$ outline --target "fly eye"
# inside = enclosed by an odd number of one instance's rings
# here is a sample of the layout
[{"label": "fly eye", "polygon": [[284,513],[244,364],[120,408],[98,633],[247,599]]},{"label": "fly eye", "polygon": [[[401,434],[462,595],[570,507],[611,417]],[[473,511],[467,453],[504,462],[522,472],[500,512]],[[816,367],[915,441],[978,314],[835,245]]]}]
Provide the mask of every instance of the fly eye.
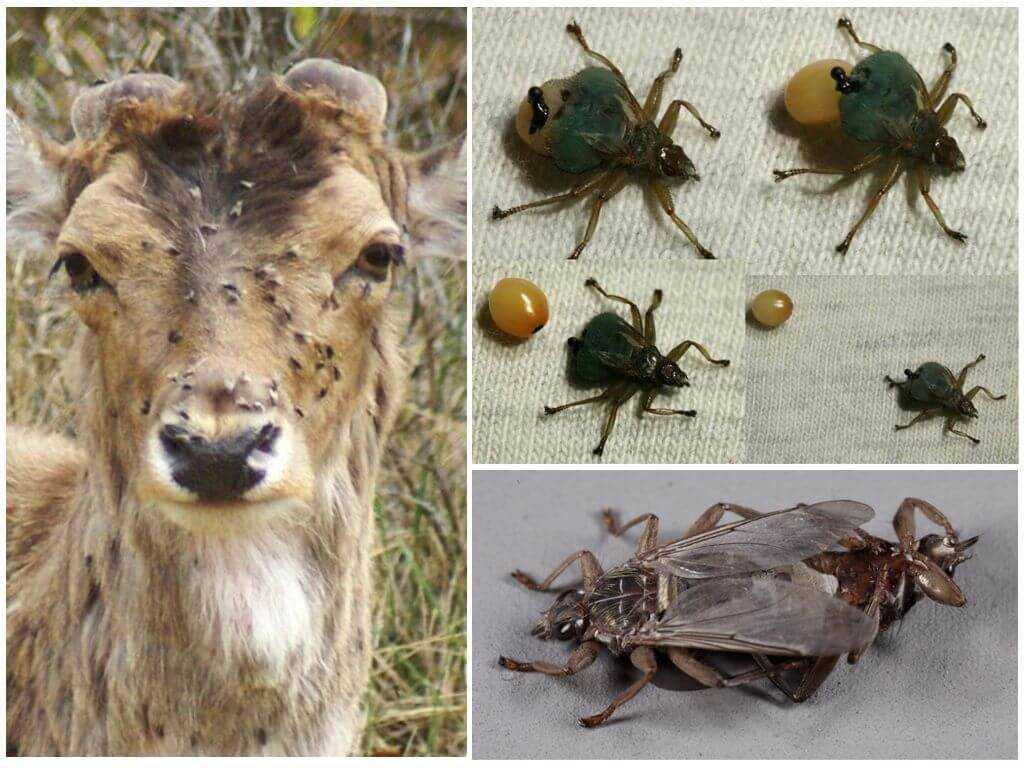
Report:
[{"label": "fly eye", "polygon": [[389,243],[374,243],[365,247],[361,252],[356,264],[358,268],[380,282],[387,277],[390,265],[394,264],[399,266],[405,264],[404,249],[401,245]]},{"label": "fly eye", "polygon": [[62,267],[68,276],[71,287],[76,293],[80,295],[109,285],[99,274],[82,254],[77,252],[73,252],[61,256],[54,265],[50,272],[50,277],[54,276]]}]

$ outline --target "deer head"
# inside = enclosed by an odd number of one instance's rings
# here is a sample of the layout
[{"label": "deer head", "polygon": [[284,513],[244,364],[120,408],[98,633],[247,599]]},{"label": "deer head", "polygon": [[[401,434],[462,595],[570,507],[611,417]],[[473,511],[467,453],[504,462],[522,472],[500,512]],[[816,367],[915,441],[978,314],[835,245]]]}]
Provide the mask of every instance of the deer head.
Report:
[{"label": "deer head", "polygon": [[[378,445],[390,423],[401,380],[392,291],[397,276],[423,253],[460,252],[465,212],[464,179],[456,148],[412,156],[393,150],[384,143],[387,98],[382,83],[361,71],[315,58],[240,95],[204,95],[163,75],[137,74],[94,86],[77,98],[72,111],[73,140],[56,143],[8,116],[8,242],[12,248],[30,248],[52,259],[52,279],[62,281],[83,327],[74,348],[82,394],[77,430],[91,456],[109,469],[106,490],[115,505],[126,494],[179,526],[196,531],[251,524],[307,509],[353,438],[361,413]],[[364,450],[346,455],[349,473],[365,480],[375,472],[375,451]]]}]

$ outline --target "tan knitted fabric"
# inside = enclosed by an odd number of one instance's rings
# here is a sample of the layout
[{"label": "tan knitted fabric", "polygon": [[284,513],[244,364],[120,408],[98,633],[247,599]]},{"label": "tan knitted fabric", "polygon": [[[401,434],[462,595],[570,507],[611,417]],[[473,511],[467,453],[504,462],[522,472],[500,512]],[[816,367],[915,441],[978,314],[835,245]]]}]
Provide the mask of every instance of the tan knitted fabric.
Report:
[{"label": "tan knitted fabric", "polygon": [[[474,240],[477,259],[542,260],[568,255],[587,222],[584,206],[524,214],[498,223],[487,220],[494,204],[505,207],[568,189],[574,177],[551,175],[522,146],[512,127],[513,116],[528,87],[552,78],[567,76],[592,63],[563,28],[575,15],[593,48],[617,62],[640,100],[678,45],[684,53],[680,70],[666,85],[663,105],[675,97],[690,100],[723,135],[712,141],[684,110],[675,133],[702,175],[702,181],[675,187],[678,210],[706,246],[722,258],[749,260],[751,274],[1015,274],[1017,261],[1017,13],[1015,9],[861,9],[848,12],[863,39],[902,52],[931,85],[948,61],[941,45],[954,42],[961,58],[949,90],[968,94],[990,126],[981,132],[961,104],[948,125],[967,159],[966,173],[933,179],[932,192],[950,224],[970,235],[966,248],[949,240],[940,230],[908,176],[889,193],[844,258],[832,251],[861,213],[881,178],[870,172],[852,182],[835,183],[825,176],[800,176],[775,185],[770,170],[805,165],[816,156],[812,146],[798,134],[780,106],[782,89],[793,72],[813,60],[835,57],[855,61],[863,55],[835,25],[840,9],[475,9],[473,15],[474,53]],[[645,261],[655,256],[692,259],[695,251],[656,206],[633,184],[608,204],[584,260],[595,253]]]},{"label": "tan knitted fabric", "polygon": [[[771,286],[787,291],[795,303],[794,314],[784,326],[770,331],[751,329],[747,337],[747,460],[751,462],[822,463],[1016,463],[1018,439],[1017,280],[1012,277],[920,277],[910,279],[895,277],[830,277],[750,278],[750,294]],[[980,384],[1008,399],[994,403],[981,393],[974,400],[980,416],[957,426],[983,442],[976,446],[963,437],[942,434],[943,419],[926,420],[898,433],[893,430],[895,423],[905,424],[917,414],[899,408],[896,391],[888,389],[882,378],[887,374],[903,381],[903,371],[930,360],[941,362],[956,373],[981,352],[988,357],[967,374],[966,388]]]},{"label": "tan knitted fabric", "polygon": [[[693,386],[668,390],[669,395],[655,399],[654,407],[697,409],[697,417],[638,415],[639,396],[623,407],[602,459],[606,463],[737,462],[743,455],[744,379],[743,274],[740,261],[707,262],[694,259],[601,258],[594,254],[577,264],[558,257],[525,261],[499,259],[500,252],[474,263],[473,298],[476,310],[473,347],[473,458],[480,463],[591,463],[607,411],[606,404],[587,405],[542,417],[543,405],[556,405],[598,394],[601,390],[572,387],[567,378],[567,337],[579,334],[587,320],[602,311],[613,311],[628,319],[630,309],[621,303],[608,301],[583,284],[591,275],[609,292],[626,296],[646,311],[655,287],[664,289],[664,301],[655,314],[659,348],[664,352],[687,338],[704,343],[713,356],[736,361],[727,368],[710,365],[692,348],[680,362]],[[539,284],[548,296],[551,313],[549,325],[529,341],[510,345],[481,330],[481,314],[490,288],[503,276],[523,277]]]}]

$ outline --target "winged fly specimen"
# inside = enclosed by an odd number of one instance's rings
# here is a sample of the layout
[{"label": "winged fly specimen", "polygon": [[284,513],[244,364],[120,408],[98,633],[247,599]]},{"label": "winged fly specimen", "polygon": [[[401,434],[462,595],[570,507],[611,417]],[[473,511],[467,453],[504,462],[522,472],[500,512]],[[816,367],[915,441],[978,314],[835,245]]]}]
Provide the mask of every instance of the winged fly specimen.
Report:
[{"label": "winged fly specimen", "polygon": [[656,122],[666,81],[678,70],[682,57],[681,49],[676,48],[669,68],[656,77],[642,106],[633,94],[620,70],[607,57],[591,50],[578,24],[572,21],[566,28],[588,54],[604,66],[586,68],[569,78],[552,80],[530,88],[517,116],[517,132],[534,152],[549,157],[560,170],[575,175],[591,175],[565,193],[505,209],[495,206],[491,218],[499,220],[530,209],[579,199],[593,192],[595,196],[585,234],[568,258],[576,260],[590,241],[605,203],[625,187],[631,176],[639,176],[656,197],[664,211],[704,258],[714,258],[713,253],[702,245],[687,224],[677,214],[672,195],[663,180],[700,180],[691,160],[672,137],[682,107],[688,111],[712,138],[719,139],[720,131],[703,120],[696,107],[684,100],[673,100],[660,120]]},{"label": "winged fly specimen", "polygon": [[[972,557],[967,551],[978,541],[978,536],[962,540],[945,515],[933,505],[921,499],[905,498],[892,521],[899,542],[890,542],[859,529],[839,542],[848,551],[820,553],[793,567],[793,571],[804,569],[803,582],[816,582],[818,586],[865,613],[878,624],[878,632],[884,632],[894,623],[901,620],[923,597],[944,605],[963,607],[966,602],[963,593],[953,579],[957,566]],[[802,660],[797,684],[792,684],[779,670],[778,661],[756,653],[754,658],[770,680],[794,702],[803,702],[820,687],[839,661],[837,655]],[[915,515],[918,511],[943,529],[945,535],[929,534],[916,539]],[[847,657],[850,664],[856,663],[866,648],[852,650]]]},{"label": "winged fly specimen", "polygon": [[575,406],[606,401],[611,404],[599,444],[592,453],[602,455],[620,408],[636,394],[642,391],[642,412],[657,415],[675,415],[696,416],[696,410],[651,408],[655,396],[666,386],[677,387],[689,386],[688,378],[677,363],[692,346],[709,362],[724,367],[729,365],[729,360],[712,358],[705,346],[693,340],[682,341],[663,356],[656,346],[654,312],[661,304],[663,293],[660,289],[654,291],[652,302],[644,317],[635,303],[623,297],[607,293],[593,277],[584,282],[606,298],[629,305],[632,323],[611,312],[598,314],[588,322],[579,338],[571,337],[568,341],[571,356],[571,374],[580,383],[606,387],[600,395],[557,406],[544,406],[545,415],[551,415]]},{"label": "winged fly specimen", "polygon": [[905,429],[920,421],[940,415],[945,416],[944,430],[967,438],[977,445],[981,441],[954,427],[955,421],[977,418],[978,413],[973,400],[980,391],[993,400],[1003,400],[1007,395],[995,395],[983,386],[975,386],[965,394],[963,390],[967,372],[986,358],[982,353],[972,362],[964,366],[956,377],[947,366],[934,362],[926,362],[913,371],[907,368],[904,372],[907,378],[903,381],[897,381],[888,376],[884,377],[890,388],[897,386],[906,407],[924,409],[907,424],[894,426],[896,430]]},{"label": "winged fly specimen", "polygon": [[854,42],[870,53],[848,74],[840,67],[832,68],[831,75],[840,94],[839,107],[842,134],[869,146],[870,150],[862,160],[847,168],[825,167],[773,171],[776,182],[804,173],[851,177],[881,163],[889,163],[883,182],[869,202],[863,214],[836,249],[839,253],[846,253],[854,237],[885,195],[905,171],[913,171],[921,194],[938,224],[948,236],[959,242],[966,241],[967,235],[948,226],[938,205],[930,194],[930,177],[933,170],[962,172],[965,168],[964,157],[956,141],[945,128],[959,102],[966,106],[979,128],[984,129],[987,124],[976,112],[970,99],[962,93],[953,93],[943,99],[957,65],[957,50],[948,42],[942,47],[951,60],[930,90],[920,75],[901,54],[861,41],[848,18],[840,18],[838,26],[846,30]]},{"label": "winged fly specimen", "polygon": [[[604,519],[610,531],[617,536],[639,523],[644,526],[633,558],[605,572],[594,554],[584,549],[569,556],[541,583],[518,570],[512,575],[530,590],[546,590],[572,565],[579,564],[583,585],[562,591],[532,631],[543,639],[575,640],[578,644],[564,663],[524,662],[501,656],[499,663],[508,670],[561,677],[575,674],[594,662],[603,647],[615,655],[626,654],[642,676],[602,711],[579,721],[586,728],[601,724],[652,681],[657,665],[654,649],[663,650],[673,664],[700,683],[713,687],[736,686],[766,676],[763,670],[729,677],[697,658],[693,650],[702,649],[787,657],[781,666],[767,665],[772,675],[801,665],[804,657],[833,656],[863,647],[874,637],[875,625],[867,614],[824,592],[762,573],[820,554],[873,517],[873,510],[860,502],[839,500],[790,508],[762,515],[737,505],[717,504],[706,510],[681,538],[658,544],[659,518],[645,513],[621,526],[609,512]],[[715,527],[728,510],[745,518],[737,523]]]}]

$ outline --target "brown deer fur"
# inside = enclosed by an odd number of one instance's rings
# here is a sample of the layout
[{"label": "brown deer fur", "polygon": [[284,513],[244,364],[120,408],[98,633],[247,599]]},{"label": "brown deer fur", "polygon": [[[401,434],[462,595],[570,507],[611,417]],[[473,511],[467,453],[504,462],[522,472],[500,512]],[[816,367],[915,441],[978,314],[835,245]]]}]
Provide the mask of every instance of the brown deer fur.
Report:
[{"label": "brown deer fur", "polygon": [[[354,748],[361,725],[361,702],[370,662],[372,503],[381,450],[401,399],[406,367],[400,350],[393,282],[402,265],[368,260],[372,243],[405,244],[412,259],[423,253],[461,255],[465,210],[464,181],[456,151],[411,157],[386,146],[379,117],[327,88],[297,91],[276,77],[241,95],[205,97],[184,86],[103,104],[96,130],[60,146],[13,120],[8,127],[9,246],[35,249],[57,263],[53,280],[68,283],[73,254],[84,257],[93,286],[67,292],[84,325],[69,356],[67,379],[79,387],[74,440],[16,428],[8,430],[7,627],[7,737],[10,752],[24,755],[341,754]],[[216,433],[265,420],[280,424],[290,456],[274,483],[241,504],[200,504],[170,487],[154,457],[157,429],[172,423]]]}]

